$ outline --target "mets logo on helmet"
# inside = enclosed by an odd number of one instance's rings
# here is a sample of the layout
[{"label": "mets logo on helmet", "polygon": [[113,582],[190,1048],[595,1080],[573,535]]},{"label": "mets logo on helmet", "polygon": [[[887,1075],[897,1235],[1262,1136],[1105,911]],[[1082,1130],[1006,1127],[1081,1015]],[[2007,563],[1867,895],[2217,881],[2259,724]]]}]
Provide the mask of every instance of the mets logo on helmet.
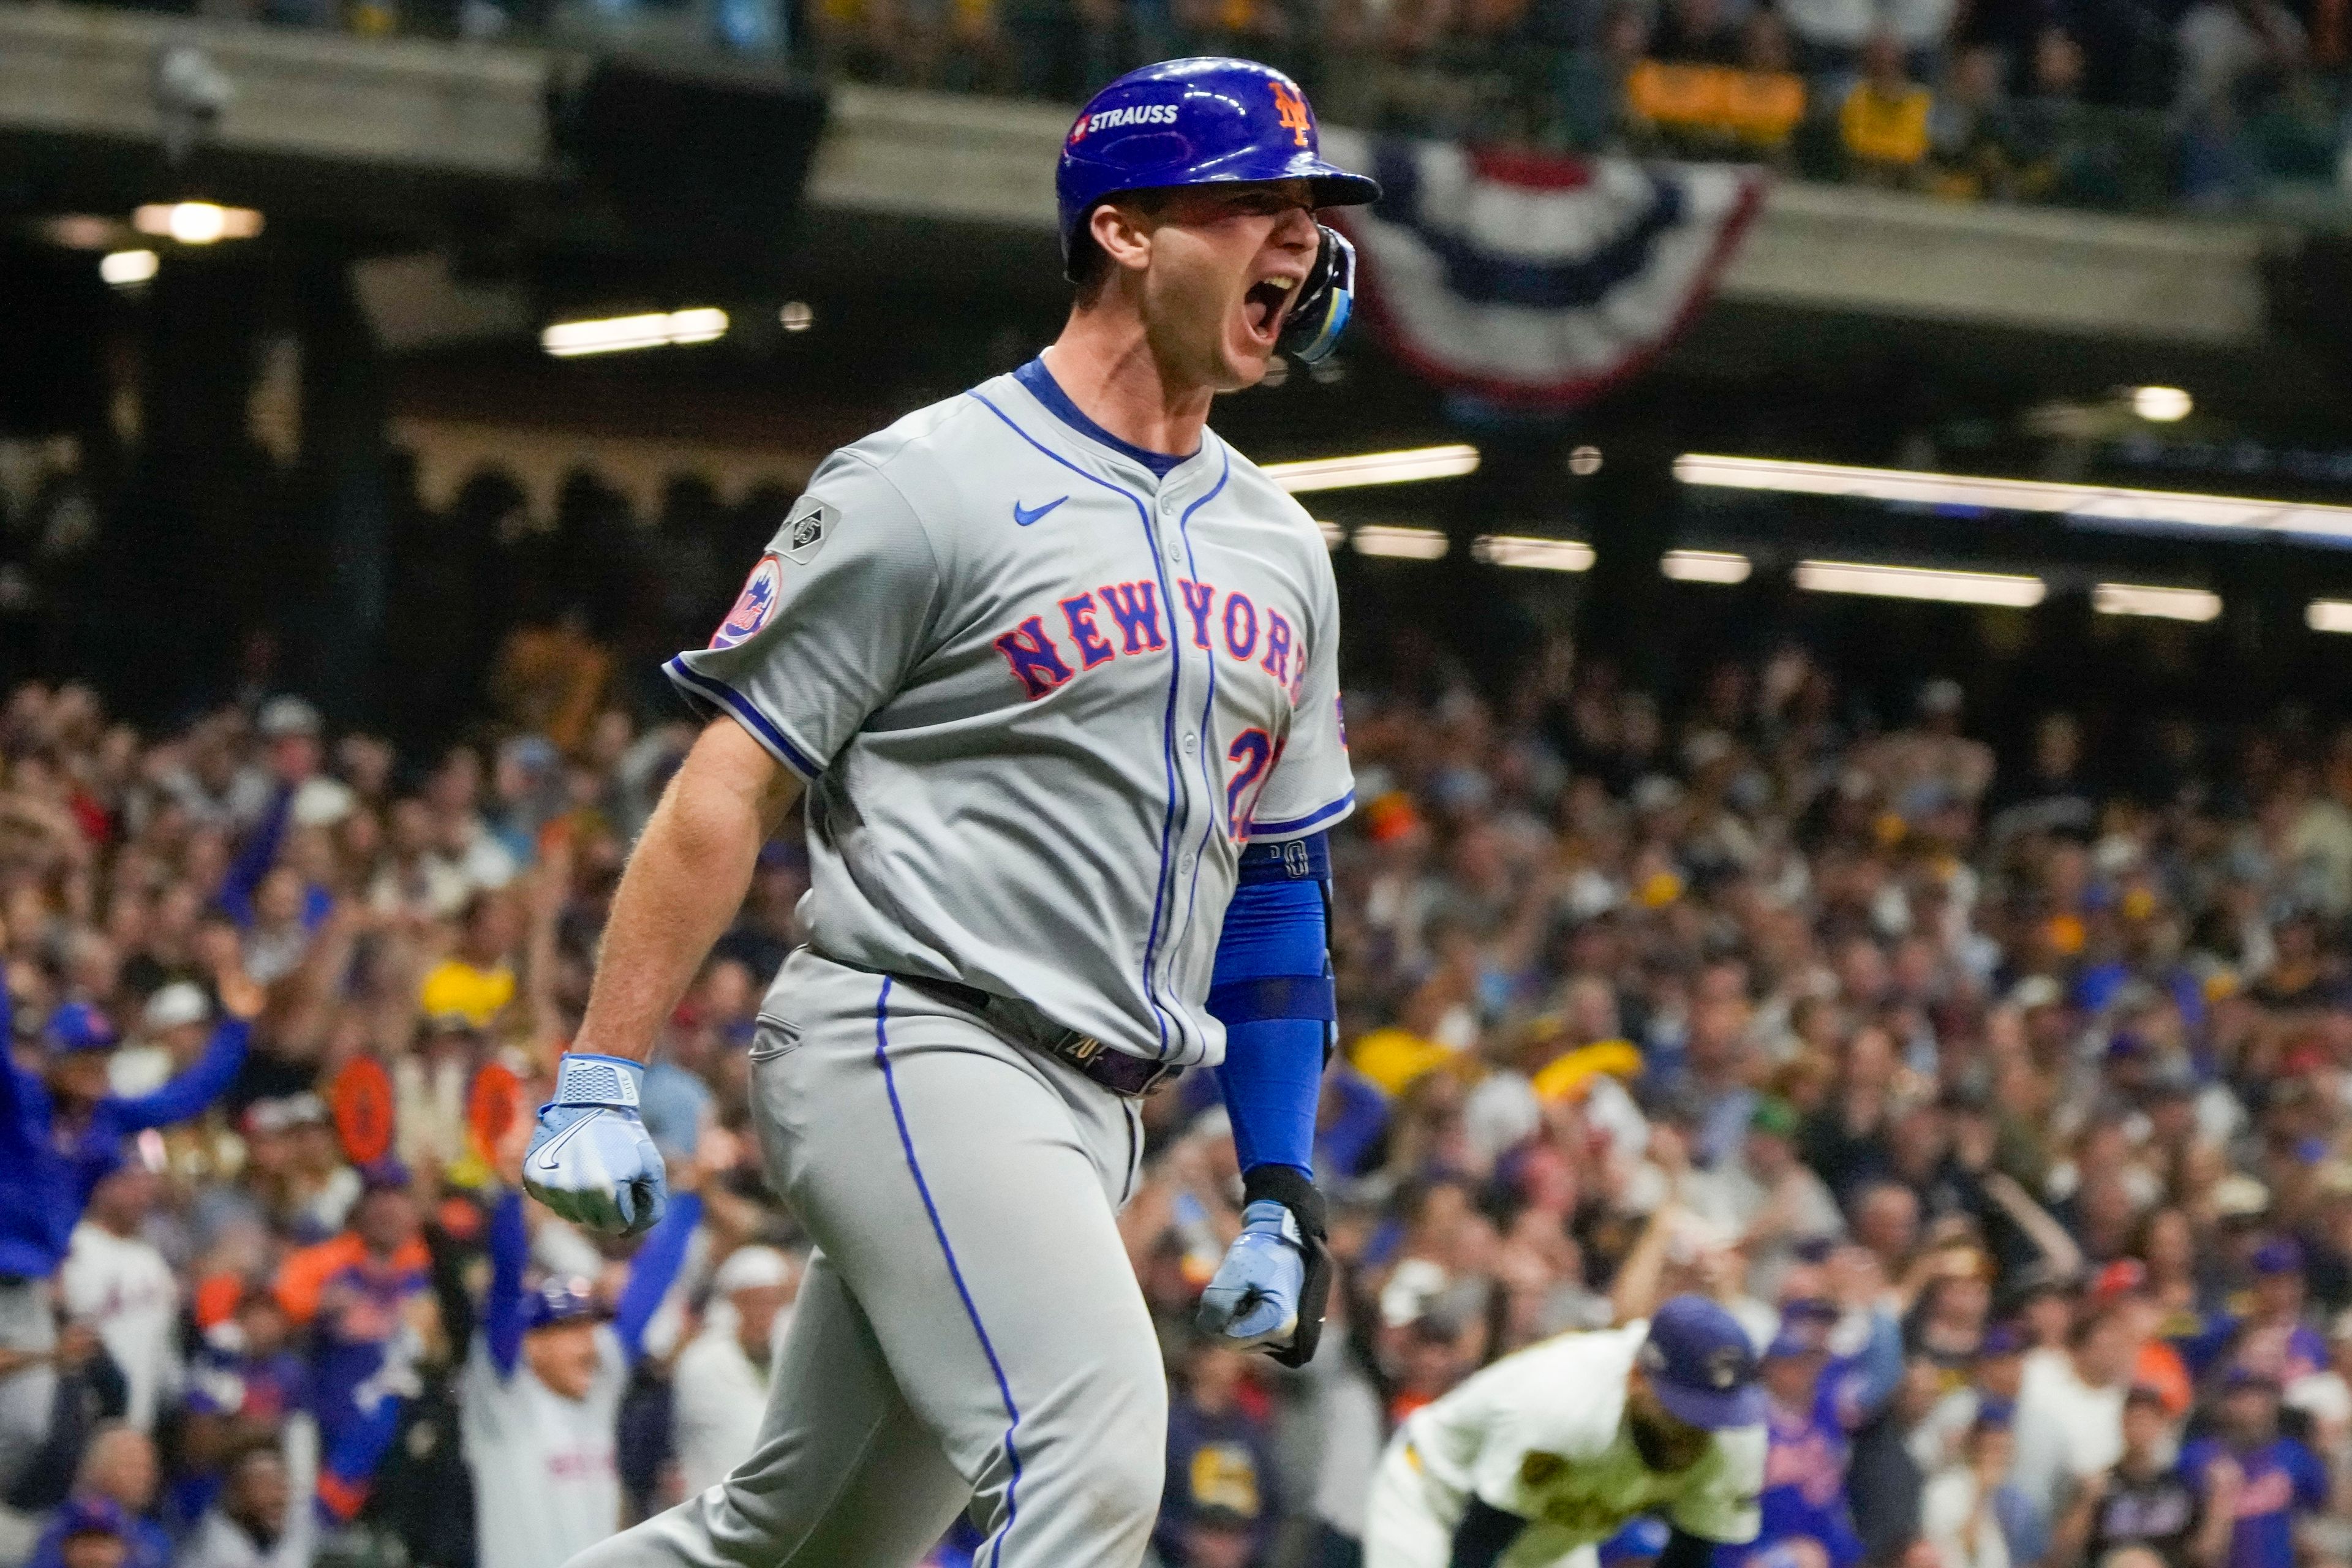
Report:
[{"label": "mets logo on helmet", "polygon": [[1285,82],[1277,80],[1268,83],[1274,95],[1280,126],[1294,132],[1296,145],[1302,148],[1309,145],[1308,136],[1312,127],[1307,108],[1304,99]]},{"label": "mets logo on helmet", "polygon": [[754,565],[735,602],[711,637],[711,648],[731,648],[756,635],[765,626],[772,615],[781,593],[781,563],[775,554],[766,554]]}]

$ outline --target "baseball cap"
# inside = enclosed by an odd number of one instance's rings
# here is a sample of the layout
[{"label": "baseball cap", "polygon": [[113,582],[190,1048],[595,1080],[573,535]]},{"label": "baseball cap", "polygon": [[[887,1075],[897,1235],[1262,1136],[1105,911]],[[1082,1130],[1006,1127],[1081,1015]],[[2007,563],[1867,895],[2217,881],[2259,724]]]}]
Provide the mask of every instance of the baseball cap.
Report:
[{"label": "baseball cap", "polygon": [[1800,1129],[1800,1118],[1794,1108],[1787,1100],[1777,1096],[1765,1096],[1759,1099],[1751,1114],[1749,1122],[1750,1130],[1785,1138],[1793,1138]]},{"label": "baseball cap", "polygon": [[600,1314],[590,1294],[586,1279],[557,1276],[547,1279],[527,1298],[525,1327],[527,1331],[595,1318]]},{"label": "baseball cap", "polygon": [[257,728],[263,738],[272,740],[299,735],[317,736],[321,730],[321,720],[317,709],[305,700],[295,696],[281,696],[267,701],[258,713]]},{"label": "baseball cap", "polygon": [[2015,1325],[2004,1322],[1995,1324],[1986,1330],[1980,1340],[1978,1353],[1979,1359],[1988,1359],[2020,1354],[2026,1349],[2026,1338]]},{"label": "baseball cap", "polygon": [[2242,1364],[2234,1364],[2228,1369],[2222,1380],[2222,1387],[2225,1392],[2249,1388],[2263,1389],[2274,1394],[2281,1390],[2280,1380],[2273,1374]]},{"label": "baseball cap", "polygon": [[2226,1220],[2244,1220],[2266,1213],[2270,1205],[2269,1187],[2257,1179],[2240,1171],[2222,1177],[2214,1184],[2210,1199],[2217,1217]]},{"label": "baseball cap", "polygon": [[726,1258],[712,1277],[711,1292],[721,1297],[743,1289],[782,1286],[791,1283],[795,1274],[791,1259],[781,1249],[761,1244],[739,1247]]},{"label": "baseball cap", "polygon": [[413,1183],[413,1174],[408,1166],[395,1156],[386,1156],[361,1167],[362,1194],[372,1194],[386,1191],[409,1191]]},{"label": "baseball cap", "polygon": [[2253,1272],[2261,1277],[2301,1273],[2305,1268],[2304,1249],[2299,1242],[2292,1236],[2278,1236],[2266,1240],[2255,1248],[2249,1261]]},{"label": "baseball cap", "polygon": [[157,1032],[204,1022],[210,1015],[210,1005],[203,989],[192,982],[179,981],[162,986],[148,998],[142,1015],[142,1026],[148,1031]]},{"label": "baseball cap", "polygon": [[2116,1300],[2141,1293],[2147,1284],[2146,1266],[2137,1259],[2126,1258],[2113,1261],[2102,1268],[2094,1278],[2089,1293],[2094,1306],[2106,1306]]},{"label": "baseball cap", "polygon": [[1756,1382],[1756,1358],[1746,1331],[1724,1308],[1706,1298],[1684,1293],[1667,1300],[1652,1319],[1637,1362],[1667,1412],[1691,1426],[1715,1430],[1761,1424],[1765,1415],[1765,1399]]},{"label": "baseball cap", "polygon": [[118,1044],[121,1036],[106,1015],[90,1003],[68,1001],[52,1011],[43,1030],[44,1042],[51,1052],[68,1053],[93,1050],[110,1050]]}]

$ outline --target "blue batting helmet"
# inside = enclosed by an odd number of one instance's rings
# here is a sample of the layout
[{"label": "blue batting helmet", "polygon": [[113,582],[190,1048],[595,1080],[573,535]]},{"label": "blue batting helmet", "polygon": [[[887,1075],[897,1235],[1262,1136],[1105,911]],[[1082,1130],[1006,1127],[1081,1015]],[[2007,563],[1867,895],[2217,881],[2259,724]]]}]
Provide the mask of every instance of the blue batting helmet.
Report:
[{"label": "blue batting helmet", "polygon": [[[1075,279],[1090,214],[1101,202],[1126,193],[1205,184],[1307,180],[1316,206],[1367,205],[1381,195],[1377,182],[1323,160],[1315,117],[1302,90],[1286,75],[1262,64],[1235,58],[1197,58],[1162,62],[1130,72],[1104,88],[1081,110],[1069,132],[1055,173],[1060,233],[1066,272]],[[1310,362],[1328,353],[1352,306],[1354,250],[1335,230],[1320,226],[1318,260],[1291,310],[1279,347]]]}]

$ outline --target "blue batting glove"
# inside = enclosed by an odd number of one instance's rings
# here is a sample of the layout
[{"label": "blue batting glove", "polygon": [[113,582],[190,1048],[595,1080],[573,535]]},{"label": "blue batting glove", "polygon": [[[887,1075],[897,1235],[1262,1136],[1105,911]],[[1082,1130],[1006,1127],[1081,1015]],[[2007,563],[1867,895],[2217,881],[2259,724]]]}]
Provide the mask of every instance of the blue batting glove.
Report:
[{"label": "blue batting glove", "polygon": [[1286,1343],[1297,1327],[1298,1304],[1305,1278],[1305,1257],[1298,1224],[1287,1206],[1262,1198],[1244,1209],[1244,1225],[1202,1295],[1197,1319],[1200,1328],[1242,1348]]},{"label": "blue batting glove", "polygon": [[522,1163],[524,1190],[558,1215],[607,1235],[632,1236],[650,1228],[661,1217],[667,1203],[665,1163],[638,1115],[643,1065],[622,1058],[568,1052],[561,1060],[554,1096],[542,1109]]}]

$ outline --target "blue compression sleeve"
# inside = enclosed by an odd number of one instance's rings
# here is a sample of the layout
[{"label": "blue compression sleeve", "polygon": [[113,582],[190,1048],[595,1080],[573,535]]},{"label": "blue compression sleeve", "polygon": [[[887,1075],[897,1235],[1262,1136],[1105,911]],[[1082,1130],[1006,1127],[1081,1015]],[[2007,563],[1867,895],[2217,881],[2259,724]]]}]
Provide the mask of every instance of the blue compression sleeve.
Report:
[{"label": "blue compression sleeve", "polygon": [[1328,1029],[1337,1014],[1327,949],[1326,906],[1328,853],[1324,834],[1252,847],[1243,854],[1239,884],[1229,906],[1216,954],[1207,1008],[1226,1026],[1226,1048],[1218,1080],[1230,1114],[1239,1163],[1244,1171],[1261,1164],[1286,1164],[1311,1176],[1313,1140]]}]

